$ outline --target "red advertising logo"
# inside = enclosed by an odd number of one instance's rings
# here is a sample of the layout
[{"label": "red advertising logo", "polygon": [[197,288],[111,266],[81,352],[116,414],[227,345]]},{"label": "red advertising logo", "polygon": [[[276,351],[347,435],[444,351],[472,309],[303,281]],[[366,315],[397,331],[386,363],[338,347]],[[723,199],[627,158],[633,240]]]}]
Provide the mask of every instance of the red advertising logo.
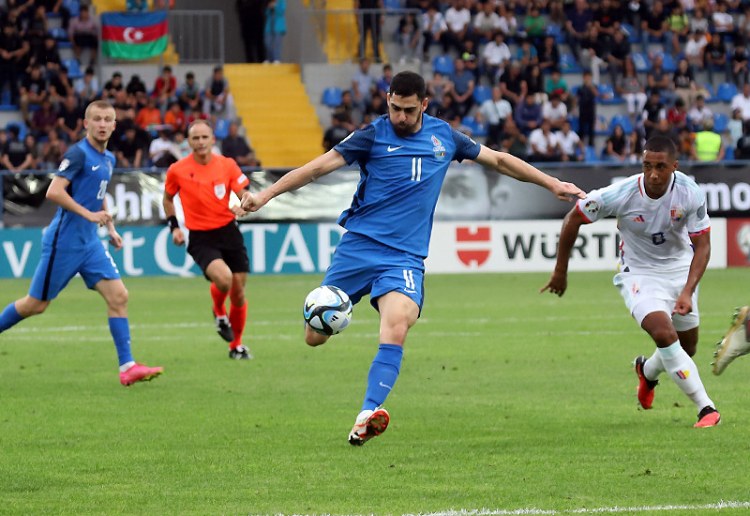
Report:
[{"label": "red advertising logo", "polygon": [[742,266],[746,267],[750,266],[750,219],[727,219],[727,266]]},{"label": "red advertising logo", "polygon": [[[491,252],[490,246],[491,238],[490,226],[484,226],[482,227],[456,227],[456,233],[457,253],[459,260],[467,266],[481,267],[488,259]],[[471,244],[464,247],[464,243]]]}]

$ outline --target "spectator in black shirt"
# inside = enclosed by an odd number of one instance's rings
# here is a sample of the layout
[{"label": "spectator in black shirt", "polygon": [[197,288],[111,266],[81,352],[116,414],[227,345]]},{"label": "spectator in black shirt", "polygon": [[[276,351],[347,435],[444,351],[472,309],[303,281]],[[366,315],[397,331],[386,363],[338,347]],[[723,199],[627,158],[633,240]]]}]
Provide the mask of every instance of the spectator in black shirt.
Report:
[{"label": "spectator in black shirt", "polygon": [[253,150],[248,144],[245,138],[239,134],[239,125],[235,122],[231,122],[228,129],[228,136],[222,140],[221,148],[222,154],[235,160],[239,166],[258,166],[259,164],[255,157]]},{"label": "spectator in black shirt", "polygon": [[28,42],[24,41],[21,37],[15,25],[7,22],[0,35],[0,90],[4,89],[6,82],[9,84],[10,92],[10,100],[12,104],[18,104],[19,100],[18,81],[23,69],[22,65],[29,48]]},{"label": "spectator in black shirt", "polygon": [[33,163],[33,157],[30,151],[23,142],[19,140],[19,128],[15,125],[10,125],[7,130],[7,140],[2,149],[2,153],[0,157],[0,166],[4,169],[16,173],[30,169]]},{"label": "spectator in black shirt", "polygon": [[122,74],[117,71],[112,74],[111,79],[106,82],[103,88],[102,95],[103,100],[114,98],[116,93],[121,90],[124,90],[124,87],[122,79]]},{"label": "spectator in black shirt", "polygon": [[138,74],[133,74],[130,79],[125,89],[128,96],[136,105],[141,106],[146,105],[147,89],[145,83],[143,82]]},{"label": "spectator in black shirt", "polygon": [[79,105],[76,95],[68,95],[60,108],[57,122],[57,126],[62,138],[66,143],[77,142],[81,137],[81,133],[83,129],[83,122],[84,114]]},{"label": "spectator in black shirt", "polygon": [[709,79],[709,83],[714,84],[714,71],[720,71],[724,72],[727,81],[731,80],[729,64],[727,57],[727,51],[723,41],[721,35],[714,35],[711,39],[706,47],[704,52],[705,64]]},{"label": "spectator in black shirt", "polygon": [[331,118],[331,126],[325,131],[323,139],[323,147],[326,153],[350,134],[349,129],[345,126],[346,118],[342,113],[334,113]]},{"label": "spectator in black shirt", "polygon": [[37,65],[32,68],[30,74],[25,75],[21,83],[20,92],[20,107],[23,118],[28,126],[30,118],[29,112],[31,107],[38,108],[49,95],[48,88],[48,84],[43,74],[43,66]]},{"label": "spectator in black shirt", "polygon": [[122,136],[118,141],[114,142],[115,150],[115,154],[117,161],[117,166],[125,168],[140,168],[143,164],[143,143],[139,141],[135,125],[131,123],[127,125]]}]

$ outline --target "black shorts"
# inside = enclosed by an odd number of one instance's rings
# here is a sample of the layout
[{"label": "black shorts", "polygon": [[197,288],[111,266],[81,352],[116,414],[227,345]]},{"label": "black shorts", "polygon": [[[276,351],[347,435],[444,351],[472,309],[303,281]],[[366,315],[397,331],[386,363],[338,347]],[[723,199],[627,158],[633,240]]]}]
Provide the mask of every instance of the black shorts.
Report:
[{"label": "black shorts", "polygon": [[223,227],[211,230],[191,230],[189,234],[189,240],[187,251],[204,273],[211,262],[217,259],[223,260],[233,273],[249,273],[249,261],[242,233],[238,230],[238,223],[234,221]]}]

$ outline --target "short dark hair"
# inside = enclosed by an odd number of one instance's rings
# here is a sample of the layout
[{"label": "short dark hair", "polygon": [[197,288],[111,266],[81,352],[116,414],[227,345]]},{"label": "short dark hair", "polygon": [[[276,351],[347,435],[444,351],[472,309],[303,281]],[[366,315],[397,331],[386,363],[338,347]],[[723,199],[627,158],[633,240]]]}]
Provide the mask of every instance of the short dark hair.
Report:
[{"label": "short dark hair", "polygon": [[665,136],[654,136],[645,142],[644,151],[659,152],[666,152],[670,158],[675,158],[677,155],[677,149],[672,139]]},{"label": "short dark hair", "polygon": [[403,71],[395,75],[390,83],[389,94],[394,95],[398,95],[402,97],[408,97],[414,95],[416,95],[420,101],[426,98],[426,87],[425,82],[421,75],[410,71]]}]

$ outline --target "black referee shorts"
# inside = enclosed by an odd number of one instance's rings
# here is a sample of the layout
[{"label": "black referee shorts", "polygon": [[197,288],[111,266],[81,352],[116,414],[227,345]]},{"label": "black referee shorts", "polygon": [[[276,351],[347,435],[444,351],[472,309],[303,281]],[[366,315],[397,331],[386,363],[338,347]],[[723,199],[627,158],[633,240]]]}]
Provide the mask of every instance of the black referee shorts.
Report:
[{"label": "black referee shorts", "polygon": [[249,259],[242,235],[239,230],[237,221],[233,221],[225,226],[211,230],[190,230],[189,235],[189,240],[187,251],[205,274],[207,268],[210,263],[217,259],[223,260],[233,273],[249,273]]}]

